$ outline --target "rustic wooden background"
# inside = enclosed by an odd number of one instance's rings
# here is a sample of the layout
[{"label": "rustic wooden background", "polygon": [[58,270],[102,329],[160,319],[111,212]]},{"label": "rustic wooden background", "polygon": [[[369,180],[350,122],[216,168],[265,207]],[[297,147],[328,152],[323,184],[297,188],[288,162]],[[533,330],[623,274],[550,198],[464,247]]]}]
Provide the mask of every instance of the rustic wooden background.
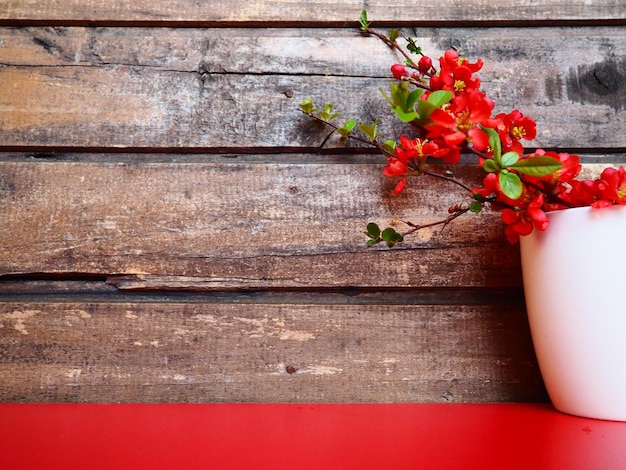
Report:
[{"label": "rustic wooden background", "polygon": [[[605,164],[626,162],[626,2],[622,0],[480,0],[427,2],[403,0],[234,1],[0,0],[0,401],[58,402],[440,402],[544,401],[546,397],[534,357],[524,309],[518,250],[504,243],[497,215],[469,216],[446,231],[427,231],[399,249],[365,248],[362,230],[368,221],[435,221],[456,196],[443,187],[413,185],[400,197],[389,196],[393,183],[381,176],[381,157],[354,148],[345,150],[332,140],[320,151],[328,130],[316,126],[298,111],[298,102],[311,95],[318,103],[332,101],[347,116],[368,120],[387,112],[377,90],[389,83],[388,65],[397,60],[380,41],[359,35],[356,19],[364,5],[381,28],[397,25],[434,56],[453,45],[470,58],[484,58],[483,83],[503,111],[516,107],[536,118],[540,131],[532,146],[578,151],[592,173]],[[386,131],[398,130],[388,119],[382,123]]]}]

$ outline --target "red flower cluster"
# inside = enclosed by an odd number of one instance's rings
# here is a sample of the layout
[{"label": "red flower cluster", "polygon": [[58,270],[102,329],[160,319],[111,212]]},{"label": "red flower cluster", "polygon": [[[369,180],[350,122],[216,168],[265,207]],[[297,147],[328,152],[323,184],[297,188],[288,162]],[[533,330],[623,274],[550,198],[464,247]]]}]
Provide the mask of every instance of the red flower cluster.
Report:
[{"label": "red flower cluster", "polygon": [[548,157],[562,164],[560,168],[542,177],[525,176],[522,181],[522,188],[521,195],[515,199],[508,197],[503,191],[499,183],[496,173],[488,173],[484,179],[482,187],[473,189],[473,193],[481,196],[482,200],[489,200],[492,209],[501,210],[502,219],[506,225],[505,234],[508,241],[515,244],[518,240],[520,235],[529,235],[533,229],[544,230],[548,227],[549,222],[545,212],[572,207],[586,205],[573,203],[573,199],[578,198],[579,189],[574,189],[575,179],[581,169],[578,156],[565,153],[547,152],[539,149],[534,154],[523,156],[520,161],[528,161],[536,157]]},{"label": "red flower cluster", "polygon": [[[399,178],[393,193],[397,194],[405,189],[408,177],[428,175],[448,180],[471,191],[472,201],[467,204],[457,204],[448,209],[449,216],[443,220],[426,226],[444,225],[467,211],[478,212],[487,206],[501,213],[507,239],[512,243],[535,230],[545,230],[550,224],[546,212],[582,206],[603,207],[616,204],[626,205],[626,170],[622,168],[606,168],[596,180],[577,180],[581,167],[579,156],[542,150],[526,155],[521,140],[534,140],[537,134],[535,121],[518,110],[494,115],[495,104],[481,89],[481,81],[476,75],[483,67],[482,59],[472,62],[449,49],[439,58],[437,70],[432,59],[426,55],[409,39],[409,51],[420,56],[415,60],[396,43],[397,32],[387,37],[370,29],[367,20],[363,16],[361,23],[363,31],[377,36],[406,57],[406,63],[391,65],[391,73],[398,82],[391,85],[390,95],[384,94],[392,109],[404,123],[409,123],[417,135],[401,135],[398,142],[388,141],[380,143],[376,125],[358,125],[353,119],[342,126],[332,124],[332,105],[327,105],[321,113],[314,114],[315,109],[310,99],[300,104],[303,111],[332,126],[345,138],[350,137],[378,148],[388,159],[383,171],[384,176]],[[480,166],[486,173],[480,187],[472,188],[452,176],[431,171],[426,163],[428,158],[439,159],[447,164],[457,164],[463,153],[475,155]],[[367,232],[370,246],[384,239],[391,247],[407,234],[399,234],[391,228],[381,232],[374,223]],[[410,223],[409,234],[423,227]],[[359,129],[365,137],[351,135],[353,128]]]},{"label": "red flower cluster", "polygon": [[480,91],[480,79],[473,74],[482,69],[483,63],[480,59],[473,63],[459,56],[457,51],[450,49],[439,59],[440,69],[438,73],[432,66],[432,59],[423,55],[417,64],[415,72],[410,73],[405,65],[393,64],[391,68],[393,77],[399,80],[414,79],[418,84],[420,79],[430,80],[426,91],[420,98],[426,101],[433,91],[444,90],[452,94],[451,99],[443,107],[433,110],[429,117],[431,121],[424,125],[425,138],[432,143],[437,151],[429,156],[441,158],[446,163],[457,163],[463,150],[469,148],[489,154],[489,138],[484,128],[496,129],[501,139],[504,151],[513,151],[523,154],[523,146],[518,142],[522,139],[531,140],[536,136],[535,121],[516,110],[509,114],[501,113],[492,118],[494,102]]},{"label": "red flower cluster", "polygon": [[428,156],[439,156],[440,151],[436,143],[419,138],[411,139],[404,135],[400,137],[400,145],[395,146],[395,156],[389,157],[387,165],[383,169],[383,174],[390,177],[397,176],[402,177],[394,190],[394,195],[399,193],[406,187],[406,176],[410,175],[412,171],[410,165],[417,170],[421,169]]},{"label": "red flower cluster", "polygon": [[622,167],[618,168],[608,168],[604,169],[599,178],[595,180],[571,181],[570,186],[567,191],[564,191],[561,197],[572,206],[591,206],[597,208],[606,207],[612,205],[626,205],[626,170]]},{"label": "red flower cluster", "polygon": [[521,235],[528,235],[533,229],[545,230],[550,222],[545,212],[580,206],[602,207],[614,204],[626,204],[626,171],[622,168],[607,168],[597,180],[576,180],[581,168],[579,156],[540,150],[526,156],[520,140],[533,140],[536,136],[536,123],[532,118],[525,116],[518,110],[493,116],[494,103],[480,88],[480,79],[474,75],[484,65],[480,59],[473,63],[459,56],[455,50],[447,50],[439,60],[440,70],[434,69],[431,58],[422,55],[418,63],[395,64],[390,68],[396,80],[407,81],[425,90],[419,99],[426,102],[434,92],[443,91],[450,93],[444,103],[434,109],[421,108],[423,113],[412,123],[418,134],[417,138],[402,136],[383,171],[386,176],[401,178],[394,190],[394,195],[406,188],[407,176],[422,175],[427,157],[441,158],[444,163],[458,163],[462,152],[475,153],[480,164],[487,172],[481,187],[472,189],[473,197],[480,205],[489,204],[492,209],[499,210],[506,226],[505,234],[510,243],[516,243]]},{"label": "red flower cluster", "polygon": [[461,145],[467,143],[477,150],[482,151],[488,147],[489,139],[486,133],[482,130],[480,126],[493,127],[495,123],[490,117],[495,104],[480,91],[480,80],[472,75],[481,69],[483,64],[481,60],[471,64],[468,60],[459,57],[457,52],[449,49],[440,59],[440,73],[431,77],[430,84],[431,90],[447,90],[454,94],[449,106],[444,109],[436,109],[430,117],[434,124],[427,127],[429,131],[428,136],[434,139],[442,139],[449,146],[450,151],[443,161],[453,163],[459,161]]}]

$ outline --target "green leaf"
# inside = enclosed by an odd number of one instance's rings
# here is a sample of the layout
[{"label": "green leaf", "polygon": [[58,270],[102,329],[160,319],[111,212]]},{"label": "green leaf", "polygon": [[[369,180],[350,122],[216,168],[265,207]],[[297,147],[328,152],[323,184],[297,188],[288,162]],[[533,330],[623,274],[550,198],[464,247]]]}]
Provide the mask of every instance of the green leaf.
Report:
[{"label": "green leaf", "polygon": [[337,127],[337,131],[340,135],[344,139],[348,137],[350,133],[350,131],[343,127],[339,127],[338,129]]},{"label": "green leaf", "polygon": [[421,54],[422,52],[422,48],[418,46],[413,38],[406,38],[407,42],[408,42],[407,47],[408,50],[412,53],[417,54]]},{"label": "green leaf", "polygon": [[405,106],[404,108],[405,110],[409,110],[413,109],[415,105],[424,92],[424,90],[420,88],[416,88],[418,89],[413,90],[408,96],[405,102]]},{"label": "green leaf", "polygon": [[372,222],[367,225],[365,233],[370,239],[366,243],[368,247],[370,247],[378,243],[382,240],[380,237],[380,228],[376,223]]},{"label": "green leaf", "polygon": [[345,122],[343,126],[338,128],[337,131],[342,137],[346,138],[355,127],[358,121],[354,120],[349,120]]},{"label": "green leaf", "polygon": [[533,177],[544,177],[552,174],[560,169],[564,165],[559,161],[553,157],[545,156],[536,156],[520,160],[513,165],[510,165],[510,168],[514,169],[518,172]]},{"label": "green leaf", "polygon": [[365,31],[365,30],[369,29],[370,23],[368,20],[366,10],[362,10],[359,21],[360,22],[361,30]]},{"label": "green leaf", "polygon": [[388,139],[390,140],[386,140],[382,145],[382,148],[387,152],[391,154],[395,154],[396,143],[394,140]]},{"label": "green leaf", "polygon": [[453,95],[451,92],[444,90],[436,90],[429,95],[427,101],[431,104],[437,108],[441,108],[444,104],[448,102],[452,99]]},{"label": "green leaf", "polygon": [[323,109],[319,114],[318,117],[323,120],[326,121],[330,121],[334,119],[339,116],[339,113],[334,113],[332,112],[333,108],[333,103],[328,103],[330,104],[325,105]]},{"label": "green leaf", "polygon": [[[423,94],[425,90],[418,88],[410,91],[408,82],[404,81],[399,83],[392,83],[390,89],[391,97],[387,96],[381,89],[381,92],[391,105],[392,109],[397,110],[398,108],[405,113],[410,113],[415,111],[415,105]],[[410,122],[411,119],[403,122]]]},{"label": "green leaf", "polygon": [[404,81],[399,83],[392,83],[390,88],[391,96],[391,103],[393,107],[401,106],[405,111],[411,110],[407,107],[407,103],[410,95],[408,82]]},{"label": "green leaf", "polygon": [[418,114],[414,111],[405,112],[400,106],[397,106],[394,110],[401,121],[407,123],[411,122],[418,118]]},{"label": "green leaf", "polygon": [[391,29],[389,33],[389,38],[392,42],[396,41],[399,36],[399,33],[397,29]]},{"label": "green leaf", "polygon": [[499,167],[501,164],[501,154],[502,154],[500,137],[495,129],[483,127],[482,130],[488,134],[489,140],[489,145],[492,151],[493,158]]},{"label": "green leaf", "polygon": [[302,101],[299,105],[302,111],[307,114],[310,114],[316,111],[313,104],[311,97],[307,97],[304,101]]},{"label": "green leaf", "polygon": [[510,172],[506,170],[502,170],[499,175],[499,183],[502,191],[504,195],[513,200],[518,199],[521,195],[523,191],[523,186],[521,181],[518,175],[514,173]]},{"label": "green leaf", "polygon": [[403,100],[402,99],[402,93],[401,95],[402,89],[401,91],[402,84],[394,83],[392,83],[390,87],[390,91],[391,99],[389,100],[391,105],[395,107],[401,104]]},{"label": "green leaf", "polygon": [[488,173],[494,173],[500,170],[500,168],[496,162],[494,160],[490,159],[485,159],[482,166],[484,170]]},{"label": "green leaf", "polygon": [[516,152],[511,151],[506,153],[501,157],[501,161],[500,163],[503,168],[509,167],[514,165],[518,162],[519,158],[519,154]]},{"label": "green leaf", "polygon": [[427,101],[423,100],[419,100],[417,104],[419,119],[420,123],[423,124],[427,123],[430,118],[431,114],[437,109],[433,104]]},{"label": "green leaf", "polygon": [[388,227],[388,228],[384,229],[381,235],[382,240],[386,242],[388,247],[392,247],[396,244],[403,241],[403,236],[392,228]]},{"label": "green leaf", "polygon": [[363,124],[358,124],[358,128],[365,136],[371,140],[373,140],[375,132],[372,126],[367,125]]},{"label": "green leaf", "polygon": [[378,119],[370,125],[363,124],[359,124],[357,127],[368,139],[372,141],[376,140],[379,136],[377,129]]},{"label": "green leaf", "polygon": [[367,235],[371,238],[379,238],[381,232],[379,227],[378,224],[374,223],[375,222],[371,222],[367,224],[367,229],[365,233]]},{"label": "green leaf", "polygon": [[480,202],[476,200],[475,200],[471,202],[469,206],[469,210],[473,213],[477,213],[476,214],[480,213],[483,207],[483,204]]}]

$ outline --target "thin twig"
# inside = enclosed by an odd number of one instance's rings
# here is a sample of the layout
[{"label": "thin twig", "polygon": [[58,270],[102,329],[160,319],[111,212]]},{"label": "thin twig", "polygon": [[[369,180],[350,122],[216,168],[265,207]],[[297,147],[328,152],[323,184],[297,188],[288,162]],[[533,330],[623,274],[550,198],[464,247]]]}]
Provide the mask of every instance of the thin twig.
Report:
[{"label": "thin twig", "polygon": [[[377,149],[382,153],[387,156],[392,157],[394,155],[385,149],[378,141],[374,140],[370,140],[351,133],[350,133],[345,137],[352,140],[360,142],[371,146]],[[341,127],[329,121],[325,120],[316,115],[312,113],[307,113],[301,110],[305,114],[322,123],[332,128],[333,130],[323,141],[320,148],[324,146],[332,134],[337,131]]]},{"label": "thin twig", "polygon": [[453,213],[446,218],[445,219],[430,223],[427,224],[417,225],[410,222],[404,222],[412,228],[401,235],[404,237],[414,233],[420,230],[427,228],[441,225],[443,226],[442,230],[450,223],[457,218],[466,213],[471,209],[468,207],[456,209]]}]

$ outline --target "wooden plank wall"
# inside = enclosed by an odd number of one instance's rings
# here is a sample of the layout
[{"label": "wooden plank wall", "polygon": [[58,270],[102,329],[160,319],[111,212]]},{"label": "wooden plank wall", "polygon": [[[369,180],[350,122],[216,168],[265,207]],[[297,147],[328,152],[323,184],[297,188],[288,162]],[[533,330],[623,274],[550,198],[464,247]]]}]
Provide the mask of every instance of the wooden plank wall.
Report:
[{"label": "wooden plank wall", "polygon": [[[457,201],[443,186],[413,186],[400,197],[389,196],[392,183],[381,176],[381,158],[358,148],[344,149],[332,139],[320,150],[328,130],[312,124],[297,108],[304,97],[335,104],[347,116],[366,121],[387,112],[376,89],[389,83],[388,65],[397,59],[377,39],[360,36],[356,22],[364,3],[348,0],[234,2],[79,0],[55,2],[0,0],[0,400],[18,402],[439,402],[544,401],[546,397],[534,357],[524,309],[518,249],[504,243],[496,214],[468,217],[444,232],[433,230],[396,249],[365,248],[362,230],[367,222],[439,220],[439,210]],[[503,111],[516,107],[537,119],[540,132],[532,146],[579,151],[589,173],[626,160],[626,6],[624,0],[571,1],[482,0],[424,2],[370,0],[365,6],[382,28],[397,24],[434,56],[451,46],[487,62],[481,78]],[[382,123],[387,133],[399,130],[387,120]]]}]

